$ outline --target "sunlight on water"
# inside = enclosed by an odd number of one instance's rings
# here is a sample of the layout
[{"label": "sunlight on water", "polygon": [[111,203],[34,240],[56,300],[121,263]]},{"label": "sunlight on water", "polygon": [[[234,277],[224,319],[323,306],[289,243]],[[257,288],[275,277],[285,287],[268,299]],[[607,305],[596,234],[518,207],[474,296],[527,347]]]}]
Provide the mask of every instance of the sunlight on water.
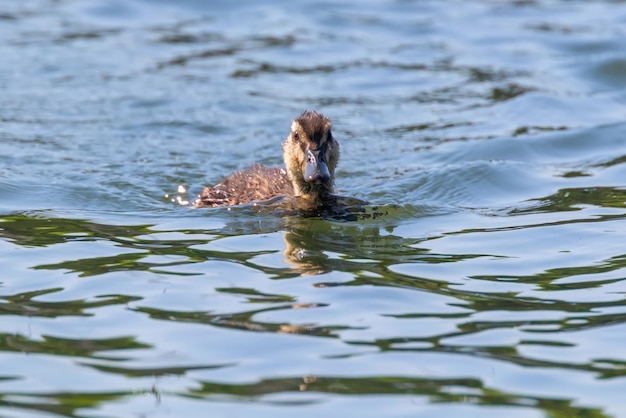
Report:
[{"label": "sunlight on water", "polygon": [[167,200],[173,203],[183,206],[189,206],[191,203],[187,194],[187,188],[183,185],[178,185],[176,192],[176,196],[170,196],[170,194],[165,194],[164,197]]},{"label": "sunlight on water", "polygon": [[[364,1],[358,4],[274,1],[270,3],[173,1],[83,2],[30,0],[0,5],[0,251],[3,260],[0,278],[0,416],[84,417],[89,416],[203,416],[318,417],[350,414],[362,417],[624,417],[626,255],[623,242],[626,231],[626,150],[623,2]],[[210,209],[192,208],[202,188],[254,163],[282,167],[282,146],[292,119],[306,109],[317,109],[333,119],[333,134],[342,146],[336,181],[341,209],[302,211],[293,198],[281,196],[247,205]]]}]

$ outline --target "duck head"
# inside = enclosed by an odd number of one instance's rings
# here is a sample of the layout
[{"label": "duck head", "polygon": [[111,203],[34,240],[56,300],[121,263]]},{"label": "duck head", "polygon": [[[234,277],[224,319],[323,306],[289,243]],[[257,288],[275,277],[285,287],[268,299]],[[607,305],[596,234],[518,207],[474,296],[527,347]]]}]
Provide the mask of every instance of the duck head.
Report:
[{"label": "duck head", "polygon": [[331,121],[323,115],[314,111],[306,111],[293,120],[290,133],[283,145],[283,156],[289,178],[293,185],[295,195],[310,198],[318,201],[331,194],[333,190],[334,178],[334,172],[339,159],[339,144],[333,137],[331,131]]}]

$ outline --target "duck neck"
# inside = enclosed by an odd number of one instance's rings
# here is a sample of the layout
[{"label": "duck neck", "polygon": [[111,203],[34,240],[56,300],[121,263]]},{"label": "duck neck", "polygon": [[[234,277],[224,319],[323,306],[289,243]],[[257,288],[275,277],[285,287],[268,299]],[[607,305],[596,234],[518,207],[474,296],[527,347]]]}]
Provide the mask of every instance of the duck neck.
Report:
[{"label": "duck neck", "polygon": [[309,183],[301,179],[293,179],[292,181],[294,189],[295,196],[300,197],[307,200],[317,202],[322,202],[328,198],[328,196],[332,195],[332,181],[327,182],[320,184]]}]

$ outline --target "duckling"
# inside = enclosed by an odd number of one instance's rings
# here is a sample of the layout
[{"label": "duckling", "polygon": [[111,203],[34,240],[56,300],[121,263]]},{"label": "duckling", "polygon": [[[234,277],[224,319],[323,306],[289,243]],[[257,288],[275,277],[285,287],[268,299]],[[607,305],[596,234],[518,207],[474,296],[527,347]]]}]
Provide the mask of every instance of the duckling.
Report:
[{"label": "duckling", "polygon": [[204,188],[194,203],[194,207],[210,207],[229,206],[263,201],[279,195],[288,195],[298,199],[298,207],[302,207],[302,203],[311,208],[330,205],[337,201],[337,197],[333,195],[334,175],[340,152],[339,144],[331,132],[331,120],[317,111],[305,111],[291,122],[291,130],[283,145],[283,157],[286,168],[269,168],[254,164],[250,169],[236,172],[223,179],[216,186]]}]

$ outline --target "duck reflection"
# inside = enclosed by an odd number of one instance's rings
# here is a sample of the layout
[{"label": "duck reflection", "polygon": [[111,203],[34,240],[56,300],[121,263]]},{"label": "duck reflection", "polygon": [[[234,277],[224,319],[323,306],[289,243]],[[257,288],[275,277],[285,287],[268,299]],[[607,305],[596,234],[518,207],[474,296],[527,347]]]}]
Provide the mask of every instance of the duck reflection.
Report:
[{"label": "duck reflection", "polygon": [[[352,261],[355,258],[361,258],[365,248],[369,246],[376,246],[376,242],[381,242],[382,238],[378,227],[370,226],[363,226],[358,224],[350,225],[344,223],[338,224],[321,219],[304,219],[297,217],[292,217],[285,220],[284,237],[285,248],[283,253],[285,260],[295,272],[304,275],[315,275],[327,273],[335,270],[339,271],[352,270],[359,266]],[[395,243],[400,245],[399,238]]]}]

